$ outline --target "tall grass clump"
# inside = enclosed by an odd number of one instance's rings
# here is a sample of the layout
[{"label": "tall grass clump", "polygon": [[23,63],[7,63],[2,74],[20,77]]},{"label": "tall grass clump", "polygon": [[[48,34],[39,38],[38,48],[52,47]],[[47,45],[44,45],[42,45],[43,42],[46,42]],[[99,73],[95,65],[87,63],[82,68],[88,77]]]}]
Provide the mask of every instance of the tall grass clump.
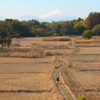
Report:
[{"label": "tall grass clump", "polygon": [[0,47],[0,52],[9,52],[11,50],[9,48],[5,47]]},{"label": "tall grass clump", "polygon": [[100,39],[88,39],[90,40],[86,39],[75,39],[74,42],[77,43],[96,43],[100,42]]},{"label": "tall grass clump", "polygon": [[61,55],[61,53],[57,52],[46,51],[45,53],[44,51],[44,56],[52,56],[57,55]]},{"label": "tall grass clump", "polygon": [[37,47],[38,48],[27,48],[13,47],[10,48],[2,47],[0,49],[0,57],[15,57],[28,58],[39,58],[44,56],[44,51],[41,49]]},{"label": "tall grass clump", "polygon": [[70,41],[71,40],[70,37],[46,37],[41,39],[43,40],[41,41]]}]

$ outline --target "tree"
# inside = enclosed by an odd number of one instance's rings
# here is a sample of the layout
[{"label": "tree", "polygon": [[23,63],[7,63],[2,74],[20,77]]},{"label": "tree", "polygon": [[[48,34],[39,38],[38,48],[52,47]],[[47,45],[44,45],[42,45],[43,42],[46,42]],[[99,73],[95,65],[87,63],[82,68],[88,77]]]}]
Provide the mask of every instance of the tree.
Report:
[{"label": "tree", "polygon": [[38,28],[40,23],[38,23],[40,22],[34,19],[31,20],[27,21],[26,23],[29,29],[34,28]]},{"label": "tree", "polygon": [[79,24],[74,25],[74,28],[76,35],[81,35],[84,31],[86,29],[85,26],[79,23]]},{"label": "tree", "polygon": [[0,43],[2,46],[2,48],[5,44],[7,40],[7,35],[6,28],[4,27],[0,27]]},{"label": "tree", "polygon": [[60,31],[62,35],[73,35],[74,33],[74,31],[73,24],[65,23],[66,24],[62,24],[61,27],[61,31]]},{"label": "tree", "polygon": [[48,24],[48,22],[41,22],[39,26],[41,28],[47,28],[46,24]]},{"label": "tree", "polygon": [[55,36],[56,34],[56,30],[57,22],[54,22],[50,23],[46,23],[45,25],[47,30],[47,34],[50,36]]},{"label": "tree", "polygon": [[92,29],[95,25],[100,24],[100,12],[91,12],[86,19],[86,23],[89,29]]},{"label": "tree", "polygon": [[83,38],[88,38],[88,39],[92,38],[92,31],[90,30],[85,30],[82,35]]},{"label": "tree", "polygon": [[37,36],[47,36],[49,34],[46,33],[46,29],[44,28],[35,28],[37,29],[33,28],[33,30],[32,30],[34,35]]},{"label": "tree", "polygon": [[97,24],[99,25],[94,26],[92,30],[92,33],[95,35],[100,35],[100,24]]},{"label": "tree", "polygon": [[27,26],[27,21],[22,21],[20,22],[21,24],[19,28],[20,32],[19,30],[20,37],[30,37],[34,36],[32,32],[31,31],[32,28],[29,28],[28,24]]},{"label": "tree", "polygon": [[2,24],[2,26],[0,22],[0,44],[3,46],[8,46],[9,47],[12,41],[12,38],[15,37],[19,36],[20,29],[20,25],[21,25],[19,21],[17,20],[9,19],[5,19],[5,20]]}]

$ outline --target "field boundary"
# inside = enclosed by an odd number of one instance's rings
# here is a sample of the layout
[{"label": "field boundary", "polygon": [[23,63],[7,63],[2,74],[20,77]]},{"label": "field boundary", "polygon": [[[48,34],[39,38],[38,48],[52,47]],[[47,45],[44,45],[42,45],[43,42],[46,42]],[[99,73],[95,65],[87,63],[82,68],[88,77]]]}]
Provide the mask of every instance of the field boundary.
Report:
[{"label": "field boundary", "polygon": [[23,93],[21,92],[30,93],[38,93],[47,92],[51,92],[48,90],[0,90],[0,93]]}]

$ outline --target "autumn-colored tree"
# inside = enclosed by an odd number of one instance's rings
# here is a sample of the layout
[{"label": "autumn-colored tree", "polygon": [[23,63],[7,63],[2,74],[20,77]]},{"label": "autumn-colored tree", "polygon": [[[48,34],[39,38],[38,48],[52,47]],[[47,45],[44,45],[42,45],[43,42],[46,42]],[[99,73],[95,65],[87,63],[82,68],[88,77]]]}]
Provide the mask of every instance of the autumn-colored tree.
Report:
[{"label": "autumn-colored tree", "polygon": [[92,29],[95,25],[100,24],[100,12],[91,12],[86,19],[86,23],[89,29]]}]

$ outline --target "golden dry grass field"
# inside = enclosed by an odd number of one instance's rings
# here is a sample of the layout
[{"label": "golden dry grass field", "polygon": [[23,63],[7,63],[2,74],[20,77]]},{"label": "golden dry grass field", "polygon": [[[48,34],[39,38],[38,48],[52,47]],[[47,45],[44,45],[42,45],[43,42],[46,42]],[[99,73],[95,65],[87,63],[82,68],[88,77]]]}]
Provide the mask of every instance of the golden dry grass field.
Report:
[{"label": "golden dry grass field", "polygon": [[[48,100],[53,100],[52,94],[53,93],[49,92],[50,80],[50,72],[52,69],[54,65],[53,66],[52,59],[50,58],[38,58],[34,59],[24,58],[0,58],[0,91],[6,91],[3,93],[4,92],[0,92],[0,100]],[[22,92],[17,92],[13,93],[13,91],[19,91],[17,90],[22,90],[33,91],[32,93]],[[6,92],[9,91],[11,92]],[[41,92],[38,92],[39,91]]]}]

